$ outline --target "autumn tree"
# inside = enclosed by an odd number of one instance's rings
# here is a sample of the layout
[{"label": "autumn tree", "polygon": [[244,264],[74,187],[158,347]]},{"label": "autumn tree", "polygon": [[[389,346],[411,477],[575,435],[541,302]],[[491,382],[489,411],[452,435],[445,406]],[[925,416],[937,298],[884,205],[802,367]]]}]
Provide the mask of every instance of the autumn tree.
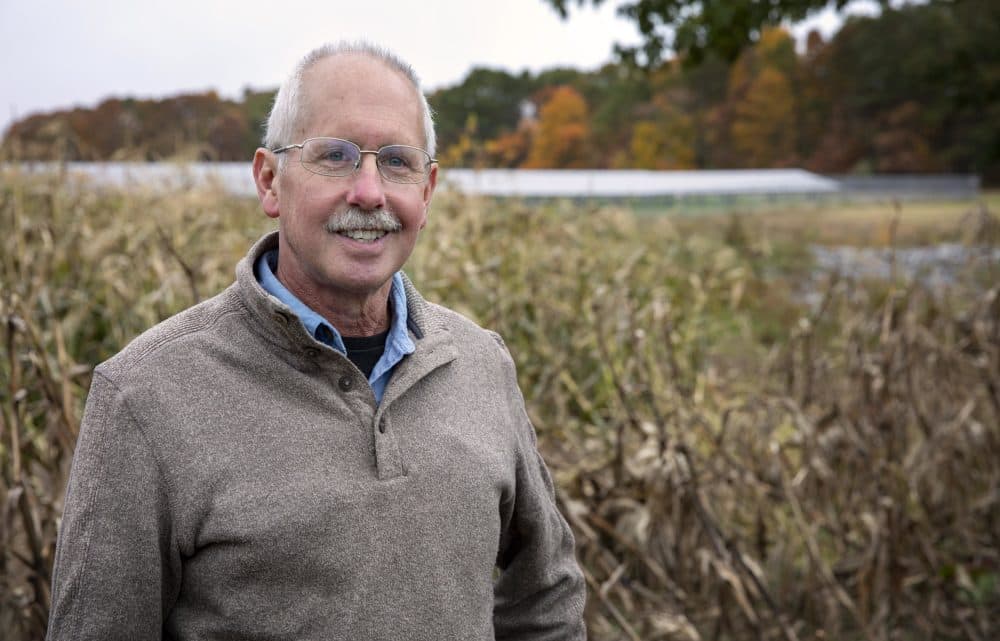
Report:
[{"label": "autumn tree", "polygon": [[502,70],[476,67],[459,84],[437,90],[427,98],[434,111],[439,148],[446,149],[459,142],[463,135],[468,135],[469,118],[475,118],[477,140],[488,140],[515,129],[519,121],[521,103],[530,97],[539,86],[529,72],[514,75]]},{"label": "autumn tree", "polygon": [[485,151],[480,139],[478,127],[478,119],[475,113],[468,113],[464,129],[457,141],[443,148],[441,152],[437,154],[441,165],[448,167],[482,167],[484,163]]},{"label": "autumn tree", "polygon": [[528,157],[522,167],[529,168],[580,168],[589,166],[588,142],[589,136],[589,117],[587,104],[579,92],[568,86],[561,86],[554,89],[540,111],[537,129]]},{"label": "autumn tree", "polygon": [[498,137],[485,143],[485,153],[486,161],[491,167],[508,168],[515,168],[524,164],[527,160],[538,124],[525,118],[515,131],[502,134]]},{"label": "autumn tree", "polygon": [[796,164],[797,120],[796,115],[797,103],[793,82],[797,72],[798,62],[791,36],[782,29],[767,29],[757,44],[743,53],[730,70],[727,100],[726,119],[720,125],[729,129],[729,140],[733,153],[731,161],[735,166],[748,167],[790,166]]},{"label": "autumn tree", "polygon": [[769,67],[762,70],[752,81],[741,101],[736,105],[734,119],[731,127],[734,150],[738,155],[741,165],[747,167],[768,167],[793,165],[795,161],[794,114],[794,101],[788,79],[778,70]]},{"label": "autumn tree", "polygon": [[655,74],[645,73],[630,67],[618,64],[608,64],[589,76],[586,83],[582,83],[582,92],[591,112],[591,146],[595,151],[594,165],[598,167],[612,167],[629,166],[628,154],[632,138],[632,124],[641,121],[654,119],[647,109],[656,89]]},{"label": "autumn tree", "polygon": [[910,173],[931,172],[938,169],[924,130],[924,119],[921,106],[915,102],[908,101],[886,113],[882,121],[880,129],[872,142],[877,163],[874,169],[881,173]]},{"label": "autumn tree", "polygon": [[661,88],[649,103],[636,111],[637,121],[633,127],[627,154],[623,153],[616,158],[615,166],[625,168],[655,169],[662,170],[693,169],[697,167],[696,149],[697,133],[695,119],[689,108],[691,101],[690,95],[684,87],[667,85]]},{"label": "autumn tree", "polygon": [[658,122],[644,121],[637,123],[633,129],[628,166],[633,168],[665,170],[694,169],[694,151],[688,140],[691,132],[690,119],[682,114],[678,114],[672,124],[665,127]]}]

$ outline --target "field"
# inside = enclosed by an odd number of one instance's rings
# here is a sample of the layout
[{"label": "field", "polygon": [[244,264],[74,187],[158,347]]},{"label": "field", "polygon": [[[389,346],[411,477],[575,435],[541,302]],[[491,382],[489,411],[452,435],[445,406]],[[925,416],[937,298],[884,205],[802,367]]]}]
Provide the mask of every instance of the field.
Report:
[{"label": "field", "polygon": [[[532,420],[557,484],[560,506],[573,527],[590,591],[587,612],[590,637],[595,640],[796,639],[993,639],[1000,633],[1000,266],[976,248],[1000,246],[1000,198],[992,193],[977,203],[903,203],[668,217],[607,204],[498,202],[450,196],[435,201],[427,229],[407,271],[427,298],[450,306],[503,334],[514,355]],[[0,222],[5,230],[0,270],[0,636],[11,641],[42,640],[49,602],[49,580],[62,495],[92,369],[143,329],[230,284],[235,262],[270,224],[253,201],[202,189],[161,194],[87,190],[66,183],[8,175],[0,178]],[[815,270],[808,244],[903,247],[944,241],[969,246],[969,258],[947,286],[931,286],[918,276],[874,281]]]}]

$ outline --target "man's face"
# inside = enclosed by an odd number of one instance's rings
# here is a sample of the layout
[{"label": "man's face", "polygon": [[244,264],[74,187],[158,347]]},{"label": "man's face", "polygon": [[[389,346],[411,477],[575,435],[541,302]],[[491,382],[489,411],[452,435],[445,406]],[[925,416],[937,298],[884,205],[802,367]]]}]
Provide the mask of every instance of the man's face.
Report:
[{"label": "man's face", "polygon": [[[436,180],[436,165],[427,181],[420,184],[402,184],[385,181],[378,172],[373,155],[365,154],[359,172],[345,177],[328,177],[307,171],[299,162],[300,149],[289,150],[279,171],[275,155],[258,149],[254,171],[263,208],[268,215],[279,219],[279,279],[307,305],[326,300],[357,300],[388,291],[390,278],[408,259],[424,224]],[[403,144],[424,148],[422,114],[415,89],[406,78],[382,63],[362,55],[346,54],[320,60],[304,74],[302,89],[302,111],[294,143],[320,136],[346,139],[369,151],[391,144]],[[363,211],[365,218],[380,209],[394,213],[402,227],[373,241],[354,238],[325,229],[331,217],[353,208]],[[273,167],[277,173],[267,185],[267,167]]]}]

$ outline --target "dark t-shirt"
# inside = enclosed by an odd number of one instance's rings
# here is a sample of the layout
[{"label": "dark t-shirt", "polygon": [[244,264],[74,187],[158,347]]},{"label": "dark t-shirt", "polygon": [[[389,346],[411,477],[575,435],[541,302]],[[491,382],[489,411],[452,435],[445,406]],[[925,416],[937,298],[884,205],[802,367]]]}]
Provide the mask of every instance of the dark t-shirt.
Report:
[{"label": "dark t-shirt", "polygon": [[379,334],[363,337],[355,337],[341,336],[347,352],[347,357],[363,372],[366,377],[370,377],[372,370],[384,351],[388,334],[388,330]]}]

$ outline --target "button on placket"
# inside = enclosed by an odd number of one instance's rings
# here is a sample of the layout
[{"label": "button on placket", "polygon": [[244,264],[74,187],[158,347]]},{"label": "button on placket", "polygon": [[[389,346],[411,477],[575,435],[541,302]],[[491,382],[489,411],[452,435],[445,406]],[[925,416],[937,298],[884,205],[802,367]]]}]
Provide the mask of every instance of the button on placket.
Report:
[{"label": "button on placket", "polygon": [[386,480],[399,477],[406,474],[403,464],[400,446],[395,433],[390,429],[390,419],[384,414],[379,417],[375,434],[376,462],[379,480]]},{"label": "button on placket", "polygon": [[349,375],[345,374],[340,377],[338,381],[338,385],[342,392],[348,392],[352,390],[354,386],[354,382],[353,378]]}]

